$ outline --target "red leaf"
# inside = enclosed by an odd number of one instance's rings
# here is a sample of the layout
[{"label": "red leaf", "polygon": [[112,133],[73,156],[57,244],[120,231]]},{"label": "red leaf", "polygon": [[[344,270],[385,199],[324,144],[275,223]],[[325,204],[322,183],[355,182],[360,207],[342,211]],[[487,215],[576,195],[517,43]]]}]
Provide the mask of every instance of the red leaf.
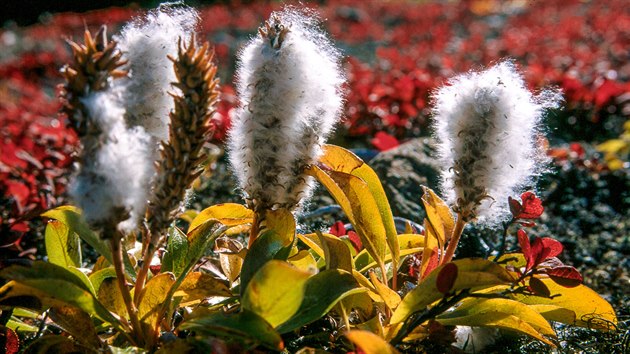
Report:
[{"label": "red leaf", "polygon": [[362,243],[359,236],[353,231],[349,231],[347,234],[348,238],[351,242],[356,251],[359,252],[363,249]]},{"label": "red leaf", "polygon": [[0,343],[2,343],[6,354],[14,354],[18,352],[19,348],[19,339],[15,332],[11,329],[6,327],[0,329]]},{"label": "red leaf", "polygon": [[540,279],[533,277],[531,277],[529,281],[529,288],[534,294],[545,297],[550,297],[551,293],[547,286]]},{"label": "red leaf", "polygon": [[548,258],[552,250],[546,247],[545,246],[541,238],[535,238],[531,244],[532,262],[531,267],[528,261],[528,269],[534,268]]},{"label": "red leaf", "polygon": [[517,232],[517,237],[519,245],[524,256],[526,260],[526,270],[530,270],[534,263],[534,259],[533,257],[531,245],[528,237],[524,230],[520,229]]},{"label": "red leaf", "polygon": [[519,214],[520,215],[522,208],[522,206],[520,202],[516,200],[511,197],[508,197],[508,200],[511,213],[512,214],[514,218],[518,218]]},{"label": "red leaf", "polygon": [[375,135],[371,142],[379,151],[385,151],[393,148],[398,146],[399,144],[398,140],[393,136],[386,133],[382,131],[378,131]]},{"label": "red leaf", "polygon": [[425,270],[424,274],[422,274],[422,279],[426,278],[434,269],[436,269],[439,264],[438,261],[438,255],[437,248],[436,250],[435,248],[431,250],[431,252],[427,266]]},{"label": "red leaf", "polygon": [[563,250],[563,245],[558,241],[554,239],[550,238],[542,238],[541,241],[544,247],[550,249],[549,253],[546,258],[549,258],[558,256]]},{"label": "red leaf", "polygon": [[553,281],[562,286],[567,287],[575,287],[583,283],[583,278],[577,269],[571,266],[560,266],[562,267],[550,268],[545,271]]},{"label": "red leaf", "polygon": [[346,235],[346,230],[343,222],[339,221],[337,221],[330,227],[329,232],[331,234],[339,237],[340,236]]},{"label": "red leaf", "polygon": [[540,199],[536,197],[534,193],[530,192],[526,192],[521,195],[522,204],[522,208],[516,217],[516,218],[521,219],[534,219],[538,218],[543,214],[544,208]]},{"label": "red leaf", "polygon": [[24,184],[20,182],[12,180],[8,180],[4,182],[7,186],[7,195],[13,197],[17,204],[19,209],[21,210],[27,205],[28,199],[30,195],[30,191],[28,187]]},{"label": "red leaf", "polygon": [[451,290],[457,278],[458,272],[458,267],[453,263],[447,263],[440,271],[437,276],[436,284],[437,288],[441,293],[446,294]]}]

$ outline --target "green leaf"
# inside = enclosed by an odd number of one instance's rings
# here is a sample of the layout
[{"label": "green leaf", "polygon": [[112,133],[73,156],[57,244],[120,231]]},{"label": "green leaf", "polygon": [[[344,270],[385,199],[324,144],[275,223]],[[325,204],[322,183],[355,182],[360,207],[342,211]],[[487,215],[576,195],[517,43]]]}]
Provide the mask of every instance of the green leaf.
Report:
[{"label": "green leaf", "polygon": [[[452,292],[465,289],[481,289],[497,285],[512,283],[513,279],[505,269],[496,263],[483,259],[468,258],[459,260],[453,261],[458,269],[458,275],[452,288]],[[392,316],[390,323],[395,324],[406,320],[409,316],[415,312],[424,310],[427,306],[440,299],[444,295],[437,289],[437,277],[444,264],[429,274],[420,284],[406,295]]]},{"label": "green leaf", "polygon": [[[76,233],[79,237],[93,248],[108,261],[113,264],[112,254],[107,242],[99,238],[95,233],[91,231],[89,227],[81,217],[79,209],[71,206],[62,206],[57,208],[49,210],[40,215],[42,216],[56,220],[64,224],[68,229],[68,233],[72,234]],[[124,260],[125,271],[130,278],[135,281],[136,277],[135,270],[128,257],[124,252],[123,262]]]},{"label": "green leaf", "polygon": [[7,327],[15,331],[16,332],[29,332],[33,333],[39,331],[38,327],[33,326],[24,322],[18,318],[14,316],[12,316],[7,323]]},{"label": "green leaf", "polygon": [[330,269],[319,273],[309,278],[306,283],[304,290],[304,297],[300,306],[296,313],[287,321],[276,328],[281,333],[285,333],[301,327],[320,318],[330,311],[340,300],[350,295],[366,291],[367,290],[359,286],[352,274],[339,270]]},{"label": "green leaf", "polygon": [[[56,265],[50,263],[39,261],[34,261],[31,266],[10,266],[0,271],[0,277],[13,280],[27,288],[37,290],[31,295],[35,296],[44,297],[49,300],[57,300],[69,305],[77,307],[90,314],[95,316],[116,326],[120,326],[119,322],[96,298],[94,294],[94,290],[88,278],[77,270],[75,273]],[[5,293],[0,291],[0,298],[9,297],[12,295],[10,290]],[[79,275],[83,275],[84,279]]]},{"label": "green leaf", "polygon": [[173,227],[168,229],[168,238],[165,252],[162,261],[161,272],[171,272],[178,276],[180,276],[187,264],[187,260],[188,248],[189,248],[187,236],[177,227]]},{"label": "green leaf", "polygon": [[89,276],[89,280],[97,294],[103,282],[107,279],[112,278],[116,278],[116,270],[112,267],[107,267],[109,268],[104,268],[93,273]]},{"label": "green leaf", "polygon": [[575,316],[566,312],[562,313],[556,312],[554,317],[550,317],[549,319],[569,324],[593,329],[606,330],[610,330],[617,325],[617,319],[614,310],[610,304],[593,290],[583,285],[570,288],[559,285],[549,278],[540,278],[550,291],[552,298],[514,294],[513,299],[529,305],[552,305],[572,311]]},{"label": "green leaf", "polygon": [[260,344],[268,348],[279,351],[285,348],[281,337],[272,326],[254,312],[243,309],[242,311],[234,313],[214,313],[205,316],[193,318],[182,323],[179,327],[180,329],[194,331],[197,336],[217,336],[231,339],[235,339],[253,346]]},{"label": "green leaf", "polygon": [[241,300],[243,308],[254,312],[263,318],[270,324],[275,327],[291,318],[299,308],[304,296],[304,290],[306,283],[310,276],[310,273],[304,272],[283,261],[271,260],[264,265],[254,276],[248,284]]},{"label": "green leaf", "polygon": [[[292,242],[287,246],[287,239],[272,230],[267,230],[256,238],[248,252],[243,263],[241,271],[241,294],[246,289],[249,282],[257,271],[266,263],[273,259],[278,259],[278,256],[288,256],[287,248],[292,248]],[[280,260],[286,260],[286,257],[280,257]]]},{"label": "green leaf", "polygon": [[51,263],[66,267],[68,266],[79,267],[81,266],[81,250],[78,235],[73,232],[71,233],[68,227],[60,221],[54,220],[50,220],[46,227],[45,234],[45,241],[46,251],[48,258]]}]

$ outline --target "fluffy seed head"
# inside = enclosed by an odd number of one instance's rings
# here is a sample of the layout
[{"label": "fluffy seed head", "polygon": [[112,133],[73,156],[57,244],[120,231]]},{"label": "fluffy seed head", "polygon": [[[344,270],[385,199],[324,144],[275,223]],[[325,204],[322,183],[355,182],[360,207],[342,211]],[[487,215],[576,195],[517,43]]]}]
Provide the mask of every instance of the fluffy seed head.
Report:
[{"label": "fluffy seed head", "polygon": [[302,173],[305,167],[316,162],[321,154],[321,146],[339,118],[343,101],[340,87],[345,79],[339,64],[340,55],[327,37],[319,28],[319,20],[314,14],[289,8],[272,14],[270,18],[240,54],[237,74],[240,105],[229,134],[230,161],[250,206],[257,209],[294,208],[305,198],[309,197],[313,181]]},{"label": "fluffy seed head", "polygon": [[87,222],[96,226],[114,221],[122,231],[128,232],[134,230],[146,207],[148,182],[153,173],[151,155],[153,150],[150,137],[141,127],[127,128],[124,121],[125,111],[116,95],[108,91],[93,93],[84,99],[83,103],[93,124],[99,128],[100,134],[96,136],[87,136],[81,139],[84,147],[78,172],[70,186],[70,194],[81,209]]},{"label": "fluffy seed head", "polygon": [[546,156],[538,141],[541,119],[545,108],[556,107],[561,97],[556,91],[546,91],[536,96],[526,89],[523,79],[511,62],[502,62],[483,72],[473,72],[455,77],[435,94],[434,128],[440,143],[439,152],[443,168],[442,175],[442,188],[449,203],[467,220],[475,218],[480,222],[492,227],[509,217],[508,197],[517,194],[544,170]]},{"label": "fluffy seed head", "polygon": [[176,56],[178,51],[178,38],[186,39],[191,37],[198,20],[198,13],[193,9],[175,4],[166,3],[143,17],[138,18],[125,26],[116,38],[119,47],[129,64],[126,68],[130,71],[131,80],[119,81],[118,89],[124,91],[127,124],[131,126],[142,126],[152,136],[158,140],[167,140],[168,134],[169,112],[174,108],[174,102],[168,92],[176,90],[170,84],[177,80],[168,56]]}]

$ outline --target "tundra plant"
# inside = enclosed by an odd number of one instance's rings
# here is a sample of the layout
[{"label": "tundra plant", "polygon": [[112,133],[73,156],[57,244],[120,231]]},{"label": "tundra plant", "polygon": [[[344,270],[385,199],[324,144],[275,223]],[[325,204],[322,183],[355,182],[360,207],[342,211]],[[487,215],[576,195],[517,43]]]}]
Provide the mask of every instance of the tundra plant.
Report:
[{"label": "tundra plant", "polygon": [[[63,111],[83,142],[72,191],[79,208],[64,206],[42,214],[50,219],[46,231],[47,262],[13,265],[0,270],[7,282],[0,290],[0,309],[11,330],[44,332],[48,318],[65,334],[41,336],[30,345],[31,352],[100,352],[104,351],[201,352],[263,350],[296,352],[307,347],[373,353],[415,351],[420,342],[442,334],[480,333],[475,327],[504,329],[530,336],[550,346],[558,345],[551,321],[603,330],[614,329],[617,320],[611,305],[583,284],[581,274],[558,259],[563,245],[549,237],[530,240],[525,230],[543,213],[542,203],[532,191],[513,198],[540,170],[541,155],[535,138],[543,109],[558,102],[531,96],[511,62],[501,63],[483,72],[461,75],[436,94],[436,130],[440,139],[448,204],[427,187],[421,197],[427,213],[423,230],[397,229],[387,197],[375,172],[350,151],[324,143],[340,114],[343,77],[338,64],[339,54],[321,30],[315,14],[290,8],[273,14],[239,55],[238,88],[241,104],[229,137],[230,160],[247,205],[227,203],[185,213],[177,225],[188,223],[187,233],[172,225],[185,191],[197,176],[202,146],[211,129],[209,122],[217,96],[216,70],[207,44],[199,47],[191,33],[196,15],[191,9],[163,7],[128,25],[114,41],[108,41],[103,30],[95,38],[86,32],[84,44],[71,43],[75,58],[64,70]],[[327,188],[353,227],[354,242],[319,229],[298,234],[294,214],[309,194],[315,179]],[[465,223],[476,221],[492,224],[504,223],[503,235],[515,232],[521,252],[499,250],[489,258],[453,259]],[[102,255],[90,269],[82,267],[81,239]],[[460,340],[460,347],[470,352],[469,340]],[[136,240],[142,240],[142,250],[132,251]],[[249,234],[249,246],[240,243]]]}]

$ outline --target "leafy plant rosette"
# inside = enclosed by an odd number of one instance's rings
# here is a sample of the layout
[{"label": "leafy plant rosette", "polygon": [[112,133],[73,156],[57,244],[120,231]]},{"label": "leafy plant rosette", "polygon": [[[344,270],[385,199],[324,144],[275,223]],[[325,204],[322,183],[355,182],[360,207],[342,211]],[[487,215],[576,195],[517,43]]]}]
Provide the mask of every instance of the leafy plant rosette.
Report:
[{"label": "leafy plant rosette", "polygon": [[[363,247],[356,251],[356,241],[326,233],[297,233],[293,213],[283,209],[269,211],[259,233],[249,248],[245,248],[236,236],[250,230],[254,212],[239,204],[220,204],[186,216],[190,222],[187,232],[171,226],[159,263],[154,262],[149,279],[136,295],[139,329],[131,321],[112,266],[112,255],[106,244],[81,220],[80,211],[72,207],[59,207],[43,214],[49,221],[46,232],[47,261],[11,265],[0,271],[0,276],[8,281],[0,290],[0,301],[3,311],[14,311],[4,326],[20,334],[36,332],[35,320],[43,312],[64,335],[42,335],[29,346],[35,352],[54,350],[91,352],[132,346],[161,352],[192,351],[216,347],[211,337],[242,348],[263,348],[274,352],[296,346],[295,335],[312,323],[327,316],[340,319],[334,344],[348,349],[359,348],[367,353],[393,353],[429,336],[437,328],[456,326],[478,326],[498,328],[527,335],[551,346],[556,346],[556,335],[550,321],[602,330],[612,330],[617,322],[613,309],[604,299],[583,284],[579,272],[557,259],[563,245],[550,238],[529,239],[523,229],[518,229],[517,236],[521,251],[488,258],[466,258],[443,263],[440,258],[455,223],[451,209],[428,187],[422,197],[428,215],[424,222],[424,234],[398,233],[380,182],[371,168],[348,150],[327,144],[319,165],[309,167],[308,172],[323,184],[343,209]],[[530,193],[524,193],[521,201],[510,200],[513,216],[511,225],[527,226],[543,212],[540,200]],[[421,252],[419,283],[405,287],[398,285],[398,267],[402,258]],[[124,252],[125,281],[133,286],[141,262],[130,252]],[[84,242],[102,255],[91,269],[82,268],[81,247]],[[203,256],[214,244],[214,251],[210,259]],[[205,262],[216,264],[210,273]]]}]

